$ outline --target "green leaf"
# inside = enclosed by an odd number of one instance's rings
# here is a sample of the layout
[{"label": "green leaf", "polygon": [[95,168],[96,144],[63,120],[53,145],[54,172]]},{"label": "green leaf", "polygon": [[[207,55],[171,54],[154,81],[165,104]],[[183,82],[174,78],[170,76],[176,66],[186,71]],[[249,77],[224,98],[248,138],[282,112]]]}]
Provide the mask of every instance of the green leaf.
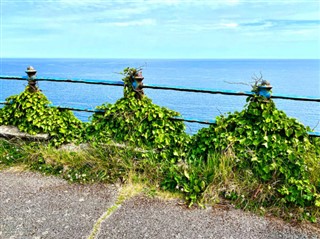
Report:
[{"label": "green leaf", "polygon": [[188,179],[190,179],[190,176],[188,172],[186,171],[188,170],[184,170],[184,176]]}]

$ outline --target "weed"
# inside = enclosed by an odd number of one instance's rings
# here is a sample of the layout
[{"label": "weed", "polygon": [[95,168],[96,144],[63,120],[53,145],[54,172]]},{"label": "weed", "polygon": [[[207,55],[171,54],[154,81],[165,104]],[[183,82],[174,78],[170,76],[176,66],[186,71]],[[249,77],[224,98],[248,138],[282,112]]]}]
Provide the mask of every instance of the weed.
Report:
[{"label": "weed", "polygon": [[13,140],[0,139],[0,165],[6,166],[10,166],[19,164],[23,163],[26,155],[26,153],[23,149],[24,142]]}]

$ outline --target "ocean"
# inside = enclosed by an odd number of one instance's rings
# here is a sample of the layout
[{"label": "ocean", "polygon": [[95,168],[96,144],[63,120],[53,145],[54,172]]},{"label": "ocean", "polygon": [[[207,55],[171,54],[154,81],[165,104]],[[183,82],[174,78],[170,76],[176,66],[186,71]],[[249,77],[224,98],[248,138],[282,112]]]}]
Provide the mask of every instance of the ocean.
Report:
[{"label": "ocean", "polygon": [[[80,79],[99,79],[120,81],[122,77],[121,73],[125,67],[142,68],[145,84],[152,84],[221,89],[229,90],[250,91],[254,77],[262,77],[270,82],[273,87],[272,91],[276,94],[281,94],[320,97],[320,60],[274,60],[266,59],[238,60],[232,59],[228,60],[220,59],[24,59],[2,58],[0,64],[0,75],[24,76],[26,68],[31,65],[37,70],[37,77],[75,78]],[[219,115],[242,110],[246,103],[246,96],[232,96],[185,92],[145,89],[145,93],[154,103],[180,112],[183,117],[209,121]],[[39,82],[39,87],[54,105],[58,105],[93,108],[104,103],[113,103],[124,95],[122,87],[67,83]],[[309,126],[316,131],[320,131],[320,104],[316,102],[310,102],[274,99],[276,106],[305,125]],[[8,80],[0,80],[0,101],[4,101],[8,96],[20,93],[28,82]],[[194,123],[187,123],[187,132],[193,134],[206,125]],[[83,121],[88,121],[91,113],[74,112],[76,116]]]}]

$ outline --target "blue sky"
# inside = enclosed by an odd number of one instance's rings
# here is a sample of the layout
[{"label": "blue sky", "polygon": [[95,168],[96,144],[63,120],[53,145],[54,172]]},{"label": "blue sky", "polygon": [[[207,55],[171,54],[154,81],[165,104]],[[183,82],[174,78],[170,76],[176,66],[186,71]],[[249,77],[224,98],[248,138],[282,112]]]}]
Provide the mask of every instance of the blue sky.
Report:
[{"label": "blue sky", "polygon": [[80,58],[271,58],[275,59],[280,58],[290,59],[299,58],[320,58],[320,2],[316,0],[272,0],[268,1],[250,0],[147,0],[93,0],[89,1],[63,0],[1,0],[1,12],[0,51],[1,57]]}]

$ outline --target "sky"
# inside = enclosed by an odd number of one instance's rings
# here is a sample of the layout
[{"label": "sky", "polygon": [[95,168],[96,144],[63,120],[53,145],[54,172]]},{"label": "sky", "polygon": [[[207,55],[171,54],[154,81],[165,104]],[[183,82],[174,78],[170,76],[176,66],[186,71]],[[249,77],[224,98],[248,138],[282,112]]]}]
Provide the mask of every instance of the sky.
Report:
[{"label": "sky", "polygon": [[249,59],[320,59],[320,0],[271,0],[267,1],[251,0],[116,0],[80,0],[0,0],[0,58],[141,58],[145,59],[156,58],[178,58]]}]

